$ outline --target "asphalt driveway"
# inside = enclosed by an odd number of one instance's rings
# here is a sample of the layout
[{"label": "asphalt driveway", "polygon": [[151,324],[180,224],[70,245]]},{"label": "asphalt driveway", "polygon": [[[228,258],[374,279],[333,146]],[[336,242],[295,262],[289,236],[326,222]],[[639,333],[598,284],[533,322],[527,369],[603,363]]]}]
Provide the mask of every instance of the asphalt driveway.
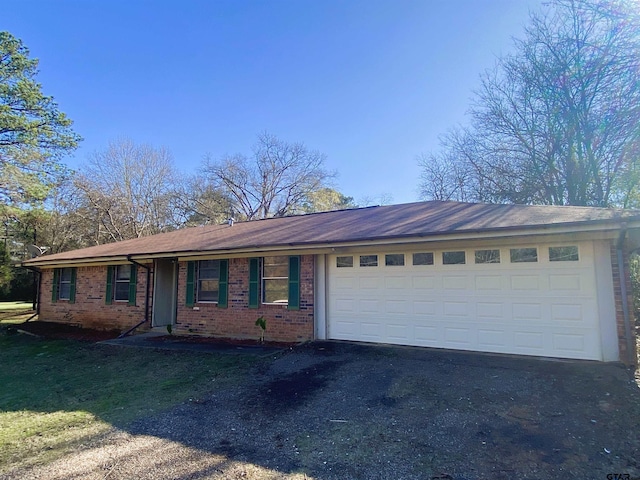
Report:
[{"label": "asphalt driveway", "polygon": [[251,374],[235,385],[186,402],[162,413],[115,429],[91,445],[46,467],[10,473],[5,478],[216,479],[434,479],[583,479],[640,478],[640,390],[627,369],[617,364],[557,361],[397,347],[371,346],[326,342],[299,347],[263,358]]}]

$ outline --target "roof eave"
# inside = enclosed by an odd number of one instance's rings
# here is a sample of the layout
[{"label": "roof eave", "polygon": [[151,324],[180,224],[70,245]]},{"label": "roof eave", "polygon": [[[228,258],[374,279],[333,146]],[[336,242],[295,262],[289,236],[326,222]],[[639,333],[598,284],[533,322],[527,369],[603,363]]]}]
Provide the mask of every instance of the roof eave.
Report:
[{"label": "roof eave", "polygon": [[640,228],[640,218],[623,219],[583,221],[559,224],[504,227],[488,229],[478,229],[449,233],[443,232],[414,235],[380,236],[340,241],[320,242],[296,242],[276,244],[268,246],[250,245],[235,248],[208,250],[190,250],[126,254],[55,260],[49,260],[44,256],[22,262],[21,266],[50,268],[70,266],[83,266],[112,264],[120,262],[128,263],[132,260],[143,262],[159,258],[176,258],[183,260],[213,255],[219,256],[227,254],[237,256],[286,251],[317,253],[329,252],[334,248],[354,247],[423,242],[441,242],[466,240],[493,239],[515,237],[525,233],[529,236],[541,235],[543,236],[569,234],[583,235],[598,232],[616,232],[623,228]]}]

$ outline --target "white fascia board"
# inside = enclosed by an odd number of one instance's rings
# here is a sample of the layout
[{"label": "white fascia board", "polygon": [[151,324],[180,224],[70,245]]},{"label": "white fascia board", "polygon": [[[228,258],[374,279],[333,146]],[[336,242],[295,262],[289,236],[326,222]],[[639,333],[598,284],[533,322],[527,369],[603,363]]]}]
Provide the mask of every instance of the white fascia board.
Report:
[{"label": "white fascia board", "polygon": [[[96,257],[77,259],[60,260],[48,262],[43,261],[37,263],[23,264],[20,266],[27,268],[40,268],[45,269],[71,267],[88,267],[95,266],[118,265],[132,264],[127,255],[121,256],[103,257]],[[131,257],[133,261],[144,264],[153,262],[148,258],[138,259]]]}]

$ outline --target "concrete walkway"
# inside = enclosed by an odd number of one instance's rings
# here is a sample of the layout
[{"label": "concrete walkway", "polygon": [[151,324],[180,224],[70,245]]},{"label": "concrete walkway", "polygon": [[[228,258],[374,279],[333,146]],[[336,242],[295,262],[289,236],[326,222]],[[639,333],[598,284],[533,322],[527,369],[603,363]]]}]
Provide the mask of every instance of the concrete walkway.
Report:
[{"label": "concrete walkway", "polygon": [[283,351],[282,347],[265,346],[255,345],[237,345],[200,337],[188,337],[173,335],[169,335],[163,331],[150,331],[125,337],[98,342],[99,344],[129,347],[145,348],[169,350],[178,350],[211,353],[238,355],[259,355],[257,356],[269,355]]}]

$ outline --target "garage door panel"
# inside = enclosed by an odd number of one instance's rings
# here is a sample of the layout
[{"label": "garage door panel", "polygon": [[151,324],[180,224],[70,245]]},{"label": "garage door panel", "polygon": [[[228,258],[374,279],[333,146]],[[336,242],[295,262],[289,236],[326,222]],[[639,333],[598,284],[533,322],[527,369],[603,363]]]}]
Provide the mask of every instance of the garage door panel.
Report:
[{"label": "garage door panel", "polygon": [[553,333],[552,338],[553,346],[554,350],[567,351],[578,353],[584,353],[586,349],[585,340],[585,336],[578,334],[569,334]]},{"label": "garage door panel", "polygon": [[467,286],[468,278],[465,276],[443,276],[442,279],[443,290],[464,290],[468,288]]},{"label": "garage door panel", "polygon": [[333,338],[346,340],[348,339],[352,339],[359,334],[359,324],[355,321],[337,320],[331,324],[331,329],[330,333]]},{"label": "garage door panel", "polygon": [[[376,267],[360,267],[356,261],[352,268],[335,268],[335,257],[329,256],[328,285],[328,338],[505,353],[592,359],[601,359],[600,332],[594,262],[580,250],[580,262],[550,262],[544,258],[545,247],[539,246],[539,263],[511,264],[503,249],[501,264],[468,264],[442,265],[440,252],[434,252],[435,264],[416,266],[411,265],[411,252],[405,253],[406,265],[385,266],[383,262]],[[473,249],[466,251],[467,262],[474,262]],[[370,252],[384,260],[384,252]]]},{"label": "garage door panel", "polygon": [[367,276],[363,276],[358,279],[358,284],[360,289],[379,289],[381,280],[380,278],[374,276],[368,275]]},{"label": "garage door panel", "polygon": [[378,299],[372,298],[362,298],[358,303],[358,311],[363,313],[378,314],[380,311],[380,303],[381,303]]},{"label": "garage door panel", "polygon": [[480,275],[475,277],[475,289],[480,291],[489,290],[503,290],[503,277],[495,275],[494,276]]},{"label": "garage door panel", "polygon": [[356,277],[337,277],[335,280],[335,291],[346,290],[353,290],[356,286]]},{"label": "garage door panel", "polygon": [[553,274],[549,276],[549,281],[550,289],[553,290],[571,291],[575,292],[577,291],[581,291],[581,277],[577,275]]},{"label": "garage door panel", "polygon": [[360,336],[364,341],[381,342],[384,340],[383,335],[384,327],[382,324],[378,323],[364,321],[359,325],[361,325]]},{"label": "garage door panel", "polygon": [[444,309],[444,314],[447,316],[454,316],[466,318],[468,315],[468,305],[466,301],[445,301],[443,305]]},{"label": "garage door panel", "polygon": [[582,322],[584,317],[583,309],[581,304],[553,304],[551,307],[551,316],[553,320],[578,322]]},{"label": "garage door panel", "polygon": [[538,303],[513,303],[512,308],[512,316],[514,319],[535,320],[540,320],[542,317],[542,305]]},{"label": "garage door panel", "polygon": [[525,349],[529,349],[538,351],[540,355],[543,350],[544,346],[544,335],[542,332],[534,331],[516,331],[514,334],[514,342],[515,346]]},{"label": "garage door panel", "polygon": [[436,288],[436,278],[432,276],[412,276],[412,283],[413,289],[420,290],[432,290]]},{"label": "garage door panel", "polygon": [[474,337],[473,333],[470,328],[466,327],[448,326],[444,328],[444,339],[447,345],[451,347],[462,346],[470,346],[472,342],[472,338]]},{"label": "garage door panel", "polygon": [[344,313],[351,314],[356,312],[355,305],[355,300],[351,298],[336,298],[332,303],[333,309],[338,313]]},{"label": "garage door panel", "polygon": [[384,311],[388,314],[395,315],[400,314],[404,315],[410,312],[410,300],[384,300]]},{"label": "garage door panel", "polygon": [[519,290],[538,291],[540,288],[540,280],[538,276],[530,275],[512,275],[510,279],[511,287],[512,290]]},{"label": "garage door panel", "polygon": [[419,315],[436,315],[436,301],[428,301],[418,300],[412,302],[413,306],[413,313]]},{"label": "garage door panel", "polygon": [[405,343],[410,340],[411,336],[411,327],[406,324],[388,324],[386,331],[386,336],[389,342],[396,343]]},{"label": "garage door panel", "polygon": [[478,328],[478,345],[481,349],[485,350],[488,348],[494,348],[498,347],[503,348],[507,348],[509,342],[508,338],[510,334],[503,329],[492,329]]},{"label": "garage door panel", "polygon": [[435,346],[436,342],[440,339],[440,328],[436,326],[432,325],[420,325],[414,327],[414,337],[418,345],[427,346]]},{"label": "garage door panel", "polygon": [[476,316],[481,319],[484,318],[499,319],[503,319],[503,310],[504,304],[496,302],[486,302],[478,301],[476,305]]},{"label": "garage door panel", "polygon": [[390,290],[405,290],[410,288],[410,278],[406,277],[398,276],[391,276],[393,277],[388,277],[384,279],[384,283],[385,289]]}]

